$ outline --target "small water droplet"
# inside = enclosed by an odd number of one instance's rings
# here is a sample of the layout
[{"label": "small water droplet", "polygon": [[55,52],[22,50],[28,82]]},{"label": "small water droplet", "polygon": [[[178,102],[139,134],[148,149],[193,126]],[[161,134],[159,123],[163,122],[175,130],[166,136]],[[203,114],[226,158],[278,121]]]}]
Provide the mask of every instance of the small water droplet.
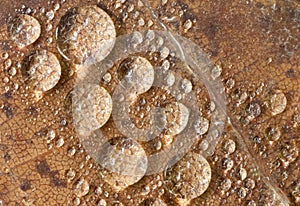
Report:
[{"label": "small water droplet", "polygon": [[243,180],[247,177],[247,172],[245,168],[240,168],[237,173],[238,173],[238,175],[242,181]]},{"label": "small water droplet", "polygon": [[47,12],[46,11],[46,16],[49,21],[53,20],[55,15],[54,16],[54,12],[55,11],[51,10]]},{"label": "small water droplet", "polygon": [[214,67],[213,67],[211,71],[211,75],[214,80],[220,76],[222,71],[222,68],[220,66],[216,66]]},{"label": "small water droplet", "polygon": [[99,202],[97,204],[97,206],[106,206],[107,204],[105,200],[103,199],[99,200]]},{"label": "small water droplet", "polygon": [[276,92],[278,93],[273,94],[270,100],[270,106],[272,114],[273,115],[277,115],[281,113],[285,110],[287,104],[287,100],[285,94],[281,92]]},{"label": "small water droplet", "polygon": [[110,73],[106,73],[103,77],[103,79],[105,83],[109,83],[111,81],[111,77],[112,78]]},{"label": "small water droplet", "polygon": [[265,133],[265,137],[266,137],[271,141],[276,141],[280,138],[281,134],[280,130],[276,127],[275,128],[273,127],[268,127],[267,129],[266,127]]},{"label": "small water droplet", "polygon": [[64,139],[63,138],[59,138],[56,143],[56,147],[59,147],[63,146],[64,142]]},{"label": "small water droplet", "polygon": [[182,90],[186,93],[190,93],[191,92],[193,87],[191,82],[187,79],[183,79],[181,82],[181,86]]},{"label": "small water droplet", "polygon": [[163,47],[159,52],[160,52],[160,55],[161,59],[164,59],[168,57],[170,53],[170,51],[167,47]]},{"label": "small water droplet", "polygon": [[206,133],[208,131],[209,127],[209,120],[203,117],[200,117],[199,120],[196,121],[195,125],[195,129],[197,133],[197,135],[202,135]]},{"label": "small water droplet", "polygon": [[15,76],[17,73],[17,71],[15,67],[11,67],[8,72],[10,76]]},{"label": "small water droplet", "polygon": [[229,178],[225,178],[225,179],[221,181],[220,185],[220,189],[225,192],[229,190],[231,188],[232,182]]},{"label": "small water droplet", "polygon": [[74,190],[75,195],[79,197],[81,197],[87,195],[89,191],[89,185],[87,181],[85,179],[81,178],[75,185]]},{"label": "small water droplet", "polygon": [[54,130],[49,130],[46,135],[47,141],[49,142],[53,140],[55,138],[56,134]]},{"label": "small water droplet", "polygon": [[236,147],[236,145],[234,141],[230,139],[229,139],[225,141],[223,145],[223,149],[225,153],[230,154],[231,154],[235,151]]},{"label": "small water droplet", "polygon": [[73,169],[69,169],[66,173],[66,177],[68,180],[69,181],[73,180],[75,177],[75,171]]}]

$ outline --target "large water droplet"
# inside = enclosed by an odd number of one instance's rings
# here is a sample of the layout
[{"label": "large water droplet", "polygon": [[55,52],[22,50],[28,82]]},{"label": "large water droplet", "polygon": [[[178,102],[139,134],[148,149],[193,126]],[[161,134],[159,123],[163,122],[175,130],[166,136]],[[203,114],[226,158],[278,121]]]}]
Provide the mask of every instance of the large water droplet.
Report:
[{"label": "large water droplet", "polygon": [[29,45],[33,43],[39,38],[41,31],[41,27],[38,21],[38,20],[31,16],[26,14],[21,14],[14,18],[8,25],[8,30],[12,39],[18,47],[22,48]]},{"label": "large water droplet", "polygon": [[135,183],[141,179],[145,175],[147,168],[147,156],[144,150],[141,145],[132,139],[124,137],[122,138],[115,138],[110,140],[102,146],[99,156],[99,163],[103,168],[101,172],[104,177],[104,180],[107,182],[117,190],[123,189]]},{"label": "large water droplet", "polygon": [[56,30],[56,36],[59,50],[62,55],[66,58],[77,64],[85,64],[89,65],[100,61],[104,59],[111,51],[114,45],[116,38],[116,33],[113,21],[108,14],[97,6],[85,6],[83,7],[78,7],[70,9],[61,19]]},{"label": "large water droplet", "polygon": [[164,175],[166,186],[172,194],[181,199],[192,199],[203,194],[207,189],[209,185],[211,178],[211,169],[209,164],[206,159],[202,156],[198,154],[194,153],[188,153],[187,155],[177,162],[173,167],[167,168]]},{"label": "large water droplet", "polygon": [[141,94],[149,90],[153,84],[154,80],[154,71],[153,67],[149,61],[145,58],[139,56],[135,56],[124,60],[121,64],[118,70],[118,77],[122,82],[122,84],[127,91],[135,91],[137,95],[138,94]]},{"label": "large water droplet", "polygon": [[73,93],[73,116],[75,124],[78,130],[81,135],[89,134],[90,132],[95,130],[103,126],[108,120],[111,114],[112,110],[112,100],[110,94],[102,87],[98,85],[94,84],[85,84],[80,87],[76,88]]},{"label": "large water droplet", "polygon": [[61,67],[59,62],[56,56],[52,53],[45,50],[41,51],[40,51],[33,55],[29,57],[30,62],[29,63],[29,67],[27,72],[29,76],[29,80],[30,82],[37,91],[45,92],[51,89],[57,84],[60,79],[61,75]]}]

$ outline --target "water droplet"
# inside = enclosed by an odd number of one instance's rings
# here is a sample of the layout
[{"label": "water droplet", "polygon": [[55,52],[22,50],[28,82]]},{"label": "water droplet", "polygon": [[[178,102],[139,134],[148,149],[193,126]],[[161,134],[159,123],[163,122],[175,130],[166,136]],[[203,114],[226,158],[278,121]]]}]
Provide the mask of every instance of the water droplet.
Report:
[{"label": "water droplet", "polygon": [[111,81],[111,77],[112,78],[110,73],[106,73],[103,77],[103,79],[105,83],[109,83]]},{"label": "water droplet", "polygon": [[202,156],[198,154],[194,153],[189,153],[171,167],[167,168],[164,174],[165,184],[169,191],[177,197],[181,199],[185,199],[189,200],[199,196],[203,194],[207,189],[209,185],[211,178],[211,169],[209,164],[206,159]]},{"label": "water droplet", "polygon": [[161,59],[164,59],[168,57],[170,53],[170,51],[167,47],[163,47],[159,52],[160,52],[160,55]]},{"label": "water droplet", "polygon": [[235,151],[236,147],[236,145],[234,141],[230,139],[229,139],[225,141],[223,145],[223,149],[225,153],[230,154],[231,154]]},{"label": "water droplet", "polygon": [[196,121],[195,125],[195,129],[197,133],[197,135],[201,135],[205,134],[208,130],[209,128],[209,124],[210,124],[208,119],[204,118],[205,117],[200,117],[199,120]]},{"label": "water droplet", "polygon": [[3,53],[2,54],[2,59],[6,60],[9,56],[10,55],[6,52],[5,52]]},{"label": "water droplet", "polygon": [[211,71],[211,75],[214,80],[220,76],[222,71],[222,68],[220,66],[216,66],[214,67],[213,67]]},{"label": "water droplet", "polygon": [[39,37],[41,33],[41,27],[38,21],[38,20],[31,16],[26,14],[20,14],[10,22],[8,26],[8,30],[12,39],[16,44],[18,47],[22,48],[31,44],[35,42]]},{"label": "water droplet", "polygon": [[273,94],[273,95],[270,100],[270,106],[272,114],[272,115],[276,115],[282,113],[285,109],[287,104],[287,100],[285,94],[281,92],[280,92]]},{"label": "water droplet", "polygon": [[222,161],[222,165],[225,170],[229,170],[232,169],[232,168],[234,164],[233,160],[230,158],[224,158]]},{"label": "water droplet", "polygon": [[247,194],[247,189],[243,187],[241,187],[238,191],[238,196],[241,198],[245,198]]},{"label": "water droplet", "polygon": [[54,130],[49,130],[46,135],[47,141],[49,142],[53,140],[55,138],[56,134]]},{"label": "water droplet", "polygon": [[132,34],[131,43],[135,49],[137,46],[137,45],[141,44],[143,41],[143,36],[140,32],[136,31],[135,30]]},{"label": "water droplet", "polygon": [[257,117],[261,114],[261,109],[259,104],[255,102],[251,102],[247,105],[246,110],[246,111],[248,115],[248,117],[250,121]]},{"label": "water droplet", "polygon": [[238,171],[238,175],[242,181],[243,180],[247,177],[247,172],[245,168],[240,168]]},{"label": "water droplet", "polygon": [[101,195],[103,191],[101,187],[97,187],[95,191],[95,192],[97,195]]},{"label": "water droplet", "polygon": [[60,79],[61,75],[61,67],[59,62],[56,56],[52,53],[45,50],[41,51],[40,51],[33,55],[29,57],[30,63],[29,62],[29,67],[27,72],[30,78],[30,82],[34,87],[37,91],[45,92],[51,89],[57,84]]},{"label": "water droplet", "polygon": [[17,71],[15,67],[11,67],[8,72],[10,76],[15,76],[17,73]]},{"label": "water droplet", "polygon": [[85,179],[81,178],[75,185],[74,190],[74,194],[79,197],[81,197],[87,195],[89,191],[89,184]]},{"label": "water droplet", "polygon": [[68,156],[72,156],[75,155],[76,151],[75,147],[70,147],[72,148],[69,148],[67,152]]},{"label": "water droplet", "polygon": [[55,11],[51,10],[47,12],[46,11],[46,16],[49,21],[53,20],[54,18],[54,12]]},{"label": "water droplet", "polygon": [[245,183],[245,187],[249,189],[254,189],[255,185],[255,181],[253,179],[247,178],[249,179],[246,179]]},{"label": "water droplet", "polygon": [[176,135],[183,131],[186,126],[188,122],[189,115],[189,111],[187,107],[181,103],[175,102],[174,102],[166,105],[165,109],[166,119],[166,127],[167,129],[166,134],[169,135]]},{"label": "water droplet", "polygon": [[63,138],[59,138],[56,143],[56,147],[59,147],[63,146],[64,142],[64,139]]},{"label": "water droplet", "polygon": [[220,185],[220,189],[225,192],[229,190],[231,188],[232,182],[229,178],[225,178],[225,179],[221,181]]},{"label": "water droplet", "polygon": [[66,177],[68,180],[69,181],[73,180],[75,177],[75,171],[73,169],[69,169],[66,173]]},{"label": "water droplet", "polygon": [[276,141],[280,138],[281,134],[280,130],[276,127],[275,128],[273,127],[268,127],[267,129],[266,127],[265,133],[265,137],[266,137],[271,141]]},{"label": "water droplet", "polygon": [[193,87],[191,82],[187,79],[183,79],[181,82],[181,86],[182,90],[186,93],[190,93],[191,92]]},{"label": "water droplet", "polygon": [[192,21],[189,19],[185,21],[183,26],[186,33],[192,26]]},{"label": "water droplet", "polygon": [[172,87],[170,86],[174,85],[175,81],[175,77],[172,71],[168,71],[167,75],[166,76],[166,80],[167,86]]},{"label": "water droplet", "polygon": [[99,202],[97,204],[97,206],[106,206],[107,204],[105,200],[103,199],[99,200]]},{"label": "water droplet", "polygon": [[104,180],[110,184],[115,190],[120,190],[125,188],[135,183],[141,179],[145,175],[147,168],[147,156],[142,146],[134,140],[129,138],[124,137],[122,138],[114,138],[110,140],[101,147],[101,151],[99,153],[99,163],[102,167],[101,173],[104,177]]},{"label": "water droplet", "polygon": [[89,134],[90,132],[100,128],[107,122],[110,117],[112,110],[112,100],[110,94],[102,87],[98,85],[94,84],[83,84],[82,86],[75,89],[73,95],[73,116],[74,122],[80,134],[83,135]]},{"label": "water droplet", "polygon": [[12,60],[11,59],[7,59],[4,63],[4,68],[7,69],[10,67],[11,67],[12,63]]},{"label": "water droplet", "polygon": [[74,198],[73,203],[75,206],[78,206],[80,203],[80,199],[78,198]]},{"label": "water droplet", "polygon": [[67,59],[77,64],[84,64],[89,65],[100,61],[104,59],[111,51],[114,45],[116,38],[116,33],[113,21],[108,14],[97,6],[85,6],[83,7],[78,7],[70,9],[61,19],[56,30],[56,36],[59,50],[62,55]]},{"label": "water droplet", "polygon": [[122,84],[127,91],[135,91],[137,95],[138,94],[141,94],[149,90],[153,84],[154,80],[154,71],[153,67],[149,61],[145,58],[138,56],[133,56],[135,57],[128,58],[123,61],[120,66],[118,70],[118,76],[119,80],[122,80]]}]

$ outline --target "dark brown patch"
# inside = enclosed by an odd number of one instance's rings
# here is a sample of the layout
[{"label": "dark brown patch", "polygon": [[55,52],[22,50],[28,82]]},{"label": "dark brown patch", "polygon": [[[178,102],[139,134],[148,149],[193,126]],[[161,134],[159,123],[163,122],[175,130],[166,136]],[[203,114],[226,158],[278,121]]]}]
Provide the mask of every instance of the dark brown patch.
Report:
[{"label": "dark brown patch", "polygon": [[11,157],[7,152],[4,154],[4,158],[5,162],[8,162],[11,158]]},{"label": "dark brown patch", "polygon": [[20,190],[26,191],[30,189],[31,187],[30,181],[28,180],[24,180],[21,184],[20,188],[22,189]]},{"label": "dark brown patch", "polygon": [[38,173],[42,176],[46,176],[49,175],[50,171],[51,171],[49,166],[46,161],[47,160],[43,160],[37,164],[36,165],[36,169]]},{"label": "dark brown patch", "polygon": [[9,119],[13,117],[13,113],[12,109],[9,105],[5,105],[2,109],[2,110],[5,114],[8,119]]},{"label": "dark brown patch", "polygon": [[58,171],[54,171],[50,173],[50,183],[52,186],[61,187],[66,187],[67,184],[66,181],[63,180],[58,178],[58,177],[55,176],[58,174]]}]

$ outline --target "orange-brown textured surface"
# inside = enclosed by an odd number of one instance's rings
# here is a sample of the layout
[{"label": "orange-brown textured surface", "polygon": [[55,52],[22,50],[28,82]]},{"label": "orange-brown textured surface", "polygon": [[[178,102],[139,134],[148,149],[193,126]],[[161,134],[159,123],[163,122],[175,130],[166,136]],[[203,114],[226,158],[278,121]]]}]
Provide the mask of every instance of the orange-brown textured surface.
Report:
[{"label": "orange-brown textured surface", "polygon": [[[201,1],[195,0],[120,0],[114,1],[106,0],[72,1],[68,0],[38,1],[13,1],[0,0],[0,201],[0,205],[241,205],[300,205],[300,160],[299,156],[300,142],[300,52],[299,44],[300,34],[300,3],[296,0],[251,0],[247,1],[239,0],[218,1],[208,0]],[[71,102],[67,99],[74,86],[79,66],[65,59],[58,51],[55,36],[55,30],[61,18],[70,8],[85,5],[97,5],[108,13],[114,24],[117,36],[135,31],[168,29],[189,39],[199,45],[215,64],[225,88],[227,120],[214,154],[206,158],[211,168],[212,175],[207,191],[191,200],[179,199],[165,183],[164,172],[146,176],[137,182],[119,191],[107,183],[101,167],[81,142],[70,113]],[[29,57],[38,50],[46,50],[56,55],[61,65],[62,75],[55,87],[42,93],[38,92],[30,85],[26,74]],[[41,26],[41,33],[37,41],[23,48],[19,48],[9,32],[11,19],[19,14],[28,14],[37,19]],[[213,107],[205,87],[202,83],[179,69],[184,67],[175,61],[169,68],[184,78],[189,78],[193,84],[193,91],[199,89],[197,100],[205,118],[210,120]],[[110,71],[111,77],[110,81],[99,80],[101,85],[109,92],[113,92],[118,82],[118,75],[116,69],[121,62],[117,62]],[[111,117],[102,129],[107,138],[120,137],[120,133]],[[164,92],[153,88],[144,94],[147,104],[160,102]],[[160,139],[164,150],[167,141],[161,136],[143,145],[147,155],[155,150]],[[160,62],[161,55],[154,53],[142,54],[153,64]],[[133,103],[131,118],[140,114]],[[146,106],[138,108],[148,117]],[[200,152],[200,147],[196,144],[193,148],[193,152]],[[139,115],[134,122],[143,123]],[[158,97],[152,101],[147,99],[155,98],[155,92]],[[171,61],[171,55],[166,58]]]}]

